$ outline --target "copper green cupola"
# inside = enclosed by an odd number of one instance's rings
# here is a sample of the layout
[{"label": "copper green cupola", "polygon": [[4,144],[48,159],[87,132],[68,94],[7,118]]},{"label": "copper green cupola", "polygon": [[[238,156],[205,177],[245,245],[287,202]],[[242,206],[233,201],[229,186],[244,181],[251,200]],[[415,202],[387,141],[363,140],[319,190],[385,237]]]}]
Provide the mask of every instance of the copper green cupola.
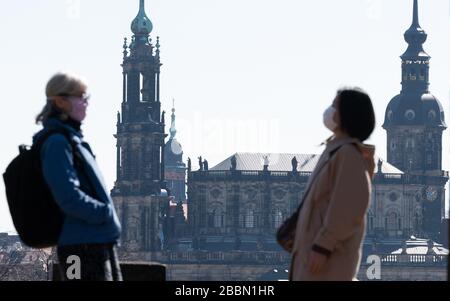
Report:
[{"label": "copper green cupola", "polygon": [[146,35],[150,34],[153,28],[153,24],[152,23],[148,17],[145,12],[145,0],[140,0],[140,5],[138,14],[132,22],[131,27],[132,32],[136,35]]}]

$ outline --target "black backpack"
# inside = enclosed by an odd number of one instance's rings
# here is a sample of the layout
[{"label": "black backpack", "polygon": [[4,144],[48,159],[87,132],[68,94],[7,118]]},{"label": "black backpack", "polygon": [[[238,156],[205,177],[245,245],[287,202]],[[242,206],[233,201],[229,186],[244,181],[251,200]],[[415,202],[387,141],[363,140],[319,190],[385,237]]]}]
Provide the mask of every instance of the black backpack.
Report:
[{"label": "black backpack", "polygon": [[[41,147],[47,138],[54,134],[58,133],[63,134],[71,143],[75,155],[76,149],[68,132],[62,130],[51,129],[36,140],[30,148],[24,145],[19,146],[19,154],[8,166],[3,176],[4,180],[7,199],[12,219],[15,227],[21,239],[27,246],[35,248],[45,248],[55,246],[58,241],[62,228],[64,217],[63,213],[55,202],[50,190],[44,179],[42,171],[40,153]],[[74,160],[78,157],[74,155]]]}]

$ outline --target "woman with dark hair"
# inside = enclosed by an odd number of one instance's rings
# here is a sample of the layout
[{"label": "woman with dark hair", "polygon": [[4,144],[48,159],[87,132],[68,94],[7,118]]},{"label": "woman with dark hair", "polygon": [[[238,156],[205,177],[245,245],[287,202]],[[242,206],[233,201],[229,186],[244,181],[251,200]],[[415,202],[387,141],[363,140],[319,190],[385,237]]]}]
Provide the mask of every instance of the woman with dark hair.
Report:
[{"label": "woman with dark hair", "polygon": [[361,258],[361,247],[365,231],[365,216],[369,204],[371,192],[371,180],[375,166],[374,161],[374,147],[362,143],[372,134],[375,124],[375,117],[370,97],[359,88],[339,90],[332,104],[324,113],[324,125],[334,133],[325,143],[326,147],[319,160],[311,176],[307,185],[297,223],[291,261],[290,279],[295,281],[308,280],[354,280],[358,271]]}]

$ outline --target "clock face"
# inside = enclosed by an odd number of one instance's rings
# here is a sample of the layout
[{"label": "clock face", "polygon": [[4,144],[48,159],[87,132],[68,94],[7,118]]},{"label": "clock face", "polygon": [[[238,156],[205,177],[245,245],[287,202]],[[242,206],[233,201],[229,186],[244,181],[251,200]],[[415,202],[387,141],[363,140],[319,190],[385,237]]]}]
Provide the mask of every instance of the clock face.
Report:
[{"label": "clock face", "polygon": [[438,194],[436,189],[433,187],[429,186],[429,188],[428,186],[425,192],[426,194],[426,199],[429,201],[433,201],[437,198],[437,194]]}]

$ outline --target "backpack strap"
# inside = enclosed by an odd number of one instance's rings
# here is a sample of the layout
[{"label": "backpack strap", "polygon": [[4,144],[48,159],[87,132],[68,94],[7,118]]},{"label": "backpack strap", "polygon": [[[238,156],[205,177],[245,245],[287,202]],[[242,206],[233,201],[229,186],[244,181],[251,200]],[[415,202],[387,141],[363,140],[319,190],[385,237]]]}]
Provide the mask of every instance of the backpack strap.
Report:
[{"label": "backpack strap", "polygon": [[67,130],[61,129],[50,129],[46,132],[33,143],[32,148],[39,149],[40,149],[47,139],[51,136],[55,134],[61,134],[68,140],[72,147],[73,151],[77,150],[76,149],[77,144],[72,138],[70,134]]},{"label": "backpack strap", "polygon": [[[85,169],[83,162],[82,154],[78,150],[78,144],[85,146],[88,151],[94,156],[90,147],[87,143],[83,142],[77,143],[72,137],[69,131],[60,128],[58,129],[51,128],[45,133],[35,141],[35,142],[32,146],[33,149],[39,150],[47,139],[51,136],[55,134],[62,134],[69,142],[71,146],[73,155],[73,161],[74,167],[77,167],[79,171],[83,173],[87,178],[87,183],[92,194],[91,196],[101,201],[98,196],[97,192],[94,186],[89,179],[88,175]],[[39,159],[38,162],[42,162]]]}]

